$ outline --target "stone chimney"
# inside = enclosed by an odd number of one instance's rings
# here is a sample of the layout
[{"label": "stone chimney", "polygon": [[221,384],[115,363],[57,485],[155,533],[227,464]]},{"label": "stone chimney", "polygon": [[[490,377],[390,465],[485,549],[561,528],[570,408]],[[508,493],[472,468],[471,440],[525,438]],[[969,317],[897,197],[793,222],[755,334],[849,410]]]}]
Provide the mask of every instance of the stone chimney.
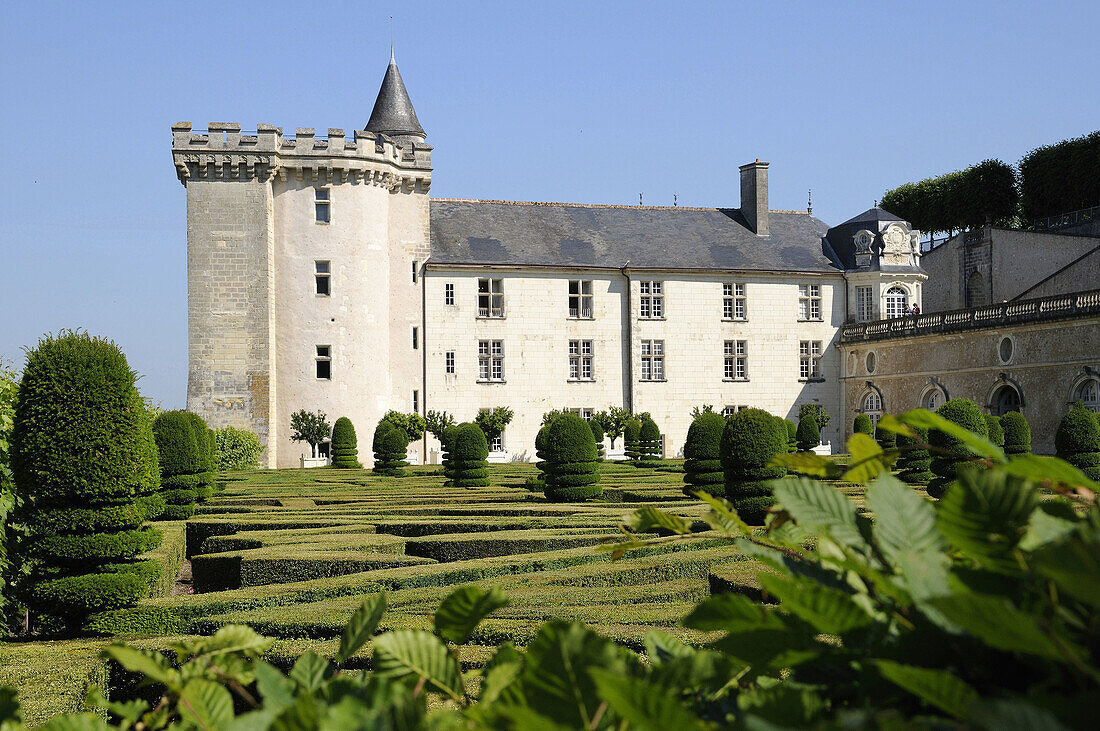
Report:
[{"label": "stone chimney", "polygon": [[769,236],[768,163],[758,159],[754,162],[740,166],[741,186],[741,211],[751,229],[759,236]]}]

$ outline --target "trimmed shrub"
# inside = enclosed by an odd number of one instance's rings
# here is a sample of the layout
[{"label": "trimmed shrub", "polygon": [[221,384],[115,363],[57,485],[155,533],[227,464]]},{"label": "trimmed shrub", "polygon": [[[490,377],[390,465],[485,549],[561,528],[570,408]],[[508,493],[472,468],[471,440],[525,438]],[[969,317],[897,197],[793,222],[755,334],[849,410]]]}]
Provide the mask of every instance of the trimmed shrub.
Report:
[{"label": "trimmed shrub", "polygon": [[215,437],[213,431],[208,428],[204,420],[196,414],[190,412],[186,412],[195,436],[196,443],[199,451],[199,462],[202,468],[199,482],[195,488],[195,500],[201,502],[212,495],[216,476],[214,472],[216,465],[216,452]]},{"label": "trimmed shrub", "polygon": [[[784,419],[784,421],[787,433],[788,451],[789,453],[793,453],[797,451],[798,437],[797,438],[798,425],[793,421],[789,419]],[[820,429],[819,431],[819,440],[820,438]]]},{"label": "trimmed shrub", "polygon": [[1005,441],[1004,450],[1007,455],[1030,453],[1031,449],[1031,432],[1029,424],[1023,414],[1018,412],[1009,412],[1000,419]]},{"label": "trimmed shrub", "polygon": [[872,437],[874,436],[874,424],[868,415],[861,413],[855,417],[853,428],[853,433],[862,433]]},{"label": "trimmed shrub", "polygon": [[932,459],[930,450],[915,448],[922,443],[928,443],[928,430],[923,428],[914,428],[921,441],[903,434],[897,434],[896,445],[901,451],[896,467],[900,471],[899,478],[907,483],[921,485],[926,484],[936,476],[930,471]]},{"label": "trimmed shrub", "polygon": [[1055,444],[1057,456],[1075,466],[1093,480],[1100,480],[1100,426],[1093,414],[1084,407],[1083,403],[1079,401],[1061,420],[1055,435]]},{"label": "trimmed shrub", "polygon": [[637,445],[638,458],[635,463],[636,467],[651,468],[661,465],[661,435],[659,429],[653,420],[647,418],[641,424]]},{"label": "trimmed shrub", "polygon": [[884,451],[897,449],[897,436],[895,433],[885,429],[879,429],[876,424],[874,437],[876,442]]},{"label": "trimmed shrub", "polygon": [[150,418],[135,385],[135,375],[114,343],[79,332],[44,337],[27,356],[12,433],[12,471],[22,502],[17,520],[32,530],[22,553],[30,572],[19,588],[21,596],[43,632],[70,632],[79,629],[88,613],[133,605],[148,592],[149,584],[141,574],[125,570],[134,555],[159,544],[160,533],[149,529],[137,530],[142,518],[163,505],[153,496],[159,485],[159,464]]},{"label": "trimmed shrub", "polygon": [[452,460],[452,446],[454,435],[454,431],[455,423],[445,427],[441,432],[439,436],[441,447],[443,452],[442,459],[443,474],[445,478],[444,486],[450,486],[453,478],[453,470],[451,466]]},{"label": "trimmed shrub", "polygon": [[811,413],[800,419],[797,428],[797,447],[799,451],[807,452],[820,445],[820,431],[817,422],[816,417]]},{"label": "trimmed shrub", "polygon": [[356,432],[352,423],[347,417],[340,417],[334,424],[332,436],[332,465],[337,468],[346,469],[353,469],[362,467],[357,458],[358,453]]},{"label": "trimmed shrub", "polygon": [[597,447],[598,459],[602,461],[605,456],[605,448],[604,444],[605,434],[604,430],[600,423],[594,419],[589,419],[588,423]]},{"label": "trimmed shrub", "polygon": [[406,460],[408,444],[408,434],[402,429],[397,427],[385,420],[381,420],[376,428],[373,441],[374,461],[373,474],[401,477],[406,474],[403,468],[408,465]]},{"label": "trimmed shrub", "polygon": [[991,414],[982,414],[986,422],[988,438],[996,445],[1003,448],[1005,444],[1005,434],[1001,422],[1001,418]]},{"label": "trimmed shrub", "polygon": [[723,431],[720,449],[721,463],[724,470],[726,495],[742,519],[751,524],[763,524],[768,508],[775,503],[768,480],[785,476],[787,470],[781,466],[769,466],[774,455],[786,453],[787,445],[784,426],[784,438],[780,439],[777,430],[773,427],[774,417],[761,409],[749,408],[738,412],[727,420]]},{"label": "trimmed shrub", "polygon": [[549,422],[541,427],[536,436],[535,444],[536,454],[536,466],[539,471],[538,479],[541,483],[545,483],[546,467],[548,458],[547,445],[547,438],[549,431]]},{"label": "trimmed shrub", "polygon": [[485,487],[490,485],[487,457],[488,453],[488,443],[484,432],[477,424],[466,422],[450,428],[446,432],[449,441],[450,453],[451,484],[456,487]]},{"label": "trimmed shrub", "polygon": [[184,513],[193,514],[193,509],[188,513],[184,508],[193,504],[196,500],[198,490],[206,485],[208,475],[205,435],[201,435],[190,415],[184,411],[168,411],[160,414],[153,423],[153,431],[160,456],[161,474],[161,493],[167,506],[178,506],[160,515],[160,519],[171,520]]},{"label": "trimmed shrub", "polygon": [[263,449],[256,434],[250,431],[228,426],[215,430],[215,470],[220,472],[256,469],[259,465],[259,456]]},{"label": "trimmed shrub", "polygon": [[627,458],[632,461],[637,461],[641,456],[639,449],[639,441],[641,426],[641,422],[633,417],[625,423],[623,432],[624,448],[624,453]]},{"label": "trimmed shrub", "polygon": [[577,501],[592,498],[601,494],[598,454],[592,431],[584,420],[574,414],[566,414],[553,421],[549,427],[545,439],[547,460],[545,467],[546,497],[553,502]]},{"label": "trimmed shrub", "polygon": [[695,492],[703,491],[721,496],[725,492],[724,477],[721,462],[721,441],[726,422],[725,416],[710,412],[702,413],[693,420],[689,428],[684,446],[685,470],[683,491],[687,495],[693,497]]},{"label": "trimmed shrub", "polygon": [[[937,476],[929,484],[927,490],[929,495],[938,499],[942,497],[951,483],[956,480],[958,466],[969,463],[970,454],[957,439],[937,430],[930,430],[929,442],[932,446],[947,450],[949,454],[933,453],[931,471]],[[970,399],[956,398],[948,401],[939,407],[935,413],[983,437],[988,435],[985,419],[979,407]]]}]

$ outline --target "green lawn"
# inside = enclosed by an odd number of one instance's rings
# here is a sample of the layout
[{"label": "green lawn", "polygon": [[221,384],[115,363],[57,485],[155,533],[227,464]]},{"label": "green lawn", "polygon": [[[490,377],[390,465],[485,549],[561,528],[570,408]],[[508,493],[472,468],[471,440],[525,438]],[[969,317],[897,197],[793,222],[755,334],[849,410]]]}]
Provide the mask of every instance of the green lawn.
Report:
[{"label": "green lawn", "polygon": [[[439,467],[413,467],[406,478],[376,477],[364,470],[298,469],[231,474],[226,488],[201,506],[186,526],[185,546],[194,576],[195,595],[169,596],[163,581],[141,606],[99,616],[91,624],[103,637],[65,642],[0,642],[0,683],[18,687],[28,722],[37,725],[56,713],[79,707],[88,683],[112,686],[111,672],[96,657],[97,650],[117,635],[162,648],[171,636],[211,633],[224,624],[244,623],[278,640],[270,659],[285,666],[307,648],[330,653],[348,617],[367,594],[386,590],[390,608],[380,629],[430,626],[432,611],[453,588],[466,583],[502,586],[512,602],[483,623],[462,657],[474,666],[488,658],[489,648],[506,640],[525,645],[545,619],[560,618],[584,622],[629,648],[641,649],[645,634],[655,626],[695,643],[706,638],[677,626],[680,619],[710,591],[739,591],[759,598],[758,564],[740,555],[725,539],[703,530],[686,540],[666,539],[615,562],[598,545],[616,536],[622,517],[647,504],[698,521],[704,504],[684,496],[678,463],[671,462],[655,470],[616,464],[603,465],[603,498],[580,504],[554,504],[524,486],[537,472],[531,464],[492,465],[491,487],[471,489],[446,488]],[[172,533],[172,554],[185,540],[178,527]],[[369,668],[369,645],[352,662]],[[845,492],[861,502],[861,487],[841,485]]]}]

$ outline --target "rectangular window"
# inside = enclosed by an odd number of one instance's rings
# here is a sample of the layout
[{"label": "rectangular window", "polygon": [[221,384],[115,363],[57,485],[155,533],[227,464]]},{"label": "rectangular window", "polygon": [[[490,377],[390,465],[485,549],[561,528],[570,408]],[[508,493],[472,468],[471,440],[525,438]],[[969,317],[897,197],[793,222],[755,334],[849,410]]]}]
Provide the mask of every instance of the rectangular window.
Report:
[{"label": "rectangular window", "polygon": [[419,413],[420,406],[419,401],[419,390],[413,390],[412,395],[412,413]]},{"label": "rectangular window", "polygon": [[315,262],[315,276],[316,294],[322,296],[331,296],[330,280],[331,274],[331,265],[329,261],[323,261],[319,260]]},{"label": "rectangular window", "polygon": [[447,306],[451,306],[455,305],[455,287],[453,283],[445,283],[444,288],[444,304]]},{"label": "rectangular window", "polygon": [[327,345],[317,345],[315,357],[316,375],[316,379],[327,380],[331,380],[331,347]]},{"label": "rectangular window", "polygon": [[412,327],[412,347],[414,350],[419,349],[419,331],[418,327]]},{"label": "rectangular window", "polygon": [[741,283],[723,283],[723,319],[732,320],[745,320],[747,310],[746,305],[745,284]]},{"label": "rectangular window", "polygon": [[317,223],[330,223],[330,190],[326,188],[315,188],[315,219]]},{"label": "rectangular window", "polygon": [[503,293],[502,279],[486,279],[478,279],[478,317],[489,318],[504,318]]},{"label": "rectangular window", "polygon": [[663,282],[659,281],[640,281],[639,318],[644,319],[664,319],[664,311]]},{"label": "rectangular window", "polygon": [[415,284],[418,280],[418,275],[419,261],[413,261],[411,266],[412,272],[412,282]]},{"label": "rectangular window", "polygon": [[504,349],[502,340],[479,340],[478,345],[479,367],[479,381],[504,381]]},{"label": "rectangular window", "polygon": [[567,411],[576,415],[587,421],[591,420],[594,412],[594,408],[569,408]]},{"label": "rectangular window", "polygon": [[588,319],[593,319],[593,282],[586,280],[569,280],[568,313],[569,318]]},{"label": "rectangular window", "polygon": [[661,381],[665,380],[664,357],[664,340],[641,340],[641,381]]},{"label": "rectangular window", "polygon": [[728,418],[734,415],[737,411],[739,407],[728,405],[723,407],[722,414],[724,417]]},{"label": "rectangular window", "polygon": [[799,345],[800,367],[800,379],[807,380],[821,377],[820,360],[822,356],[822,341],[800,341]]},{"label": "rectangular window", "polygon": [[747,341],[743,340],[724,341],[724,378],[728,380],[747,380]]},{"label": "rectangular window", "polygon": [[799,285],[799,320],[822,320],[820,285],[813,284],[811,285]]},{"label": "rectangular window", "polygon": [[490,441],[489,448],[489,452],[504,452],[503,431],[501,434],[497,435]]},{"label": "rectangular window", "polygon": [[593,359],[593,346],[591,340],[568,340],[569,368],[569,380],[594,380]]},{"label": "rectangular window", "polygon": [[856,302],[856,318],[857,322],[867,322],[873,320],[873,288],[869,286],[861,286],[855,288]]},{"label": "rectangular window", "polygon": [[445,374],[455,374],[455,351],[445,351]]}]

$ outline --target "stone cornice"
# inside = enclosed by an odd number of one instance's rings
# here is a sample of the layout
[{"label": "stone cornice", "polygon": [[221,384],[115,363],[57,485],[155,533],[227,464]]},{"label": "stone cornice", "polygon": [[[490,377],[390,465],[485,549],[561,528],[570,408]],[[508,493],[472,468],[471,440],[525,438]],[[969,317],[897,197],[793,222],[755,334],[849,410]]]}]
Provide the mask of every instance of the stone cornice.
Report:
[{"label": "stone cornice", "polygon": [[431,180],[430,146],[418,143],[406,146],[398,145],[388,136],[357,130],[349,140],[342,129],[329,129],[327,138],[316,138],[313,129],[298,128],[294,138],[283,138],[281,129],[270,125],[259,125],[256,135],[241,134],[240,125],[233,123],[210,123],[207,134],[193,132],[189,122],[173,124],[173,160],[179,180],[184,184],[193,179],[216,180],[261,181],[296,179],[313,182],[375,185],[396,192],[429,192]]}]

